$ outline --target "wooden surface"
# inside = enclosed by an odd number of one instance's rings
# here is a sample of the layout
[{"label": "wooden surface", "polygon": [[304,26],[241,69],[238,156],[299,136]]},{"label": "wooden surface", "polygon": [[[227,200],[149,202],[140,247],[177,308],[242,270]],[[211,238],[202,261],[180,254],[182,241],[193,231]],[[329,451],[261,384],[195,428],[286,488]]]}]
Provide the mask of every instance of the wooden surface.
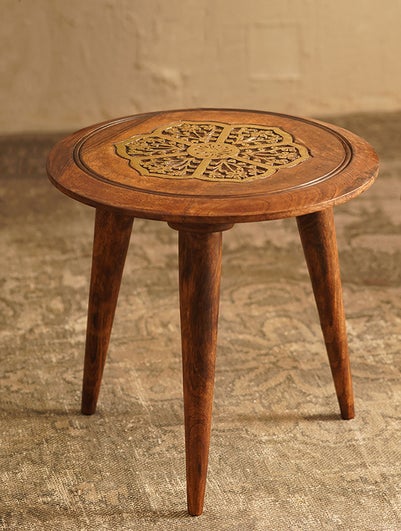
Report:
[{"label": "wooden surface", "polygon": [[[359,194],[369,186],[377,175],[378,163],[376,154],[368,143],[348,131],[314,121],[277,114],[251,111],[205,110],[200,109],[138,115],[108,122],[79,131],[59,143],[51,152],[48,163],[48,174],[53,183],[66,194],[85,203],[98,207],[104,206],[138,217],[185,223],[228,223],[273,219],[302,215],[344,202]],[[309,154],[307,159],[295,166],[280,167],[275,173],[264,178],[242,182],[220,182],[197,179],[174,179],[142,174],[118,153],[120,143],[138,135],[147,135],[177,123],[190,121],[227,124],[232,127],[239,124],[255,127],[279,128],[292,138],[293,142],[303,147]]]},{"label": "wooden surface", "polygon": [[342,417],[351,420],[354,416],[354,404],[350,365],[348,351],[346,329],[339,264],[333,213],[332,208],[297,218],[298,227],[311,280],[324,338]]},{"label": "wooden surface", "polygon": [[84,372],[81,409],[84,414],[91,414],[95,412],[105,362],[109,343],[122,274],[133,225],[133,218],[121,215],[102,209],[97,209],[96,213],[90,289],[88,311]]},{"label": "wooden surface", "polygon": [[48,158],[48,173],[52,182],[67,195],[97,208],[89,305],[82,405],[83,413],[90,414],[95,411],[132,223],[135,216],[166,221],[179,232],[179,273],[184,397],[188,512],[194,516],[203,513],[211,424],[220,281],[222,231],[230,229],[234,223],[296,216],[317,305],[342,417],[348,420],[354,416],[352,386],[332,207],[353,198],[370,186],[377,175],[378,161],[374,150],[363,140],[347,131],[318,122],[276,114],[248,111],[209,110],[156,113],[124,118],[91,127],[70,136],[55,146]]},{"label": "wooden surface", "polygon": [[205,493],[210,437],[216,351],[222,247],[222,232],[208,232],[196,233],[183,227],[179,233],[179,275],[183,373],[185,425],[187,488],[188,512],[192,515],[201,515],[203,508],[203,502]]}]

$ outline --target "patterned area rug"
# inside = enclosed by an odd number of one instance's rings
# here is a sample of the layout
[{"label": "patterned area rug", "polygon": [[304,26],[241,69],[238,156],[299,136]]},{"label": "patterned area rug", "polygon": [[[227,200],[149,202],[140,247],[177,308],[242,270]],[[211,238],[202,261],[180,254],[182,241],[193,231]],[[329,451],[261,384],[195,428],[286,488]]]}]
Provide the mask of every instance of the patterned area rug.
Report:
[{"label": "patterned area rug", "polygon": [[185,513],[184,448],[177,283],[177,234],[163,223],[135,221],[97,414],[90,418],[79,415],[80,390],[94,211],[63,196],[48,183],[44,171],[45,154],[58,137],[26,135],[0,138],[0,288],[0,529],[11,530],[280,530],[401,530],[401,215],[400,200],[401,166],[401,113],[339,117],[333,120],[363,136],[375,146],[382,160],[381,175],[375,185],[359,198],[335,210],[356,400],[356,419],[341,422],[308,276],[294,220],[241,225],[224,234],[223,275],[214,415],[205,515],[193,519]]}]

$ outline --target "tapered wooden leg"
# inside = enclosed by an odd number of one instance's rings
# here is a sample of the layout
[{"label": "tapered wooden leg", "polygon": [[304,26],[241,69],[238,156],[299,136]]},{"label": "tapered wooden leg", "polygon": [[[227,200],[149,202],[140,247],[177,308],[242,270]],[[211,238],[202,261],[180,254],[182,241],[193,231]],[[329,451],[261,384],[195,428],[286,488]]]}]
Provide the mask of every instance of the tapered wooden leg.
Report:
[{"label": "tapered wooden leg", "polygon": [[217,334],[221,265],[221,248],[222,236],[221,232],[206,233],[179,231],[179,253],[180,297],[183,371],[186,453],[187,494],[188,512],[193,516],[202,514],[205,491],[210,439]]},{"label": "tapered wooden leg", "polygon": [[89,300],[82,398],[82,413],[89,415],[95,412],[114,316],[126,256],[134,218],[98,208],[96,212]]},{"label": "tapered wooden leg", "polygon": [[318,309],[320,320],[335,386],[341,412],[342,418],[349,419],[354,418],[354,404],[350,366],[347,341],[341,282],[334,221],[333,210],[330,208],[322,211],[302,216],[297,218],[298,227]]}]

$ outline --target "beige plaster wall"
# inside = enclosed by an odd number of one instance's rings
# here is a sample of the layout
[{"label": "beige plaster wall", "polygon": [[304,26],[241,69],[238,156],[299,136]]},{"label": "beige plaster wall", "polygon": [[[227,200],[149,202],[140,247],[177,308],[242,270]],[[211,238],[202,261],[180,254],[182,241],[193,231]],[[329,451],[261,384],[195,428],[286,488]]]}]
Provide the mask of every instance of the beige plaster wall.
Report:
[{"label": "beige plaster wall", "polygon": [[26,131],[67,130],[112,117],[148,110],[202,106],[257,108],[312,116],[358,111],[401,109],[401,0],[78,0],[0,0],[0,133]]}]

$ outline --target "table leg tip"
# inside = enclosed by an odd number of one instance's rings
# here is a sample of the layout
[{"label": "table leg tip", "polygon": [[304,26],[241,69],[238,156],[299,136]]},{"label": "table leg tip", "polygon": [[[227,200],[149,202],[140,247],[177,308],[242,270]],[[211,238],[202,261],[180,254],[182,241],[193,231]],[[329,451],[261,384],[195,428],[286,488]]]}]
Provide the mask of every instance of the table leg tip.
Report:
[{"label": "table leg tip", "polygon": [[351,406],[347,408],[342,410],[341,412],[341,416],[343,420],[351,420],[355,417],[355,413],[354,408],[355,407]]}]

